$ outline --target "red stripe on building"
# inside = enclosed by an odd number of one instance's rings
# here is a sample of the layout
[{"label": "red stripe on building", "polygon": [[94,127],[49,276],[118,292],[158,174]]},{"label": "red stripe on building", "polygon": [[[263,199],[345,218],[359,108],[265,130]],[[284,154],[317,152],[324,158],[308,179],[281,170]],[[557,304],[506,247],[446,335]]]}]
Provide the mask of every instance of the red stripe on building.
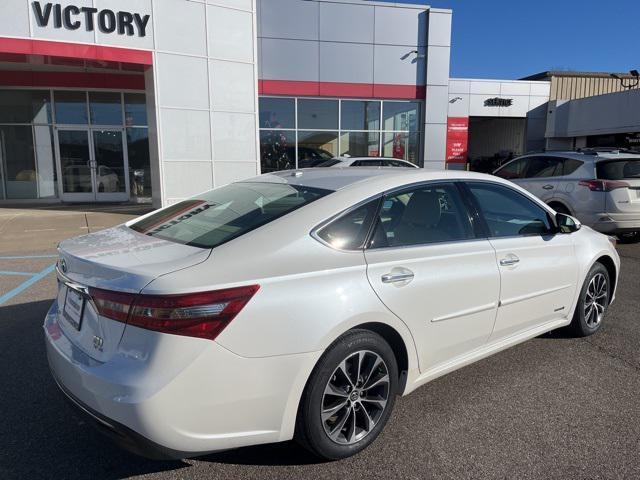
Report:
[{"label": "red stripe on building", "polygon": [[152,54],[150,51],[114,47],[39,40],[7,38],[0,37],[0,52],[13,54],[36,55],[54,56],[102,61],[121,62],[145,65],[153,65]]},{"label": "red stripe on building", "polygon": [[0,86],[22,87],[85,88],[122,89],[129,90],[145,90],[145,81],[143,75],[72,72],[22,71],[0,71]]},{"label": "red stripe on building", "polygon": [[339,97],[371,98],[392,99],[425,99],[425,86],[355,83],[299,81],[275,80],[263,80],[258,81],[259,93],[266,95],[281,95]]}]

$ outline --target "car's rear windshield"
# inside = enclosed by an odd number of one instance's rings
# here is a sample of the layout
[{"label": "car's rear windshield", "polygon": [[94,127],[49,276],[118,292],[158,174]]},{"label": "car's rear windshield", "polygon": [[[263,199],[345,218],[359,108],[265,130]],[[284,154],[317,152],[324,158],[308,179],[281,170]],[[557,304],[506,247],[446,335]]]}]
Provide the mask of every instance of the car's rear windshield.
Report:
[{"label": "car's rear windshield", "polygon": [[341,160],[337,159],[334,158],[334,159],[327,160],[315,166],[318,167],[331,167],[339,163],[341,163]]},{"label": "car's rear windshield", "polygon": [[132,230],[151,236],[182,244],[204,248],[213,248],[279,218],[332,192],[328,190],[295,185],[255,182],[242,182],[228,185],[178,203],[151,215],[131,225]]},{"label": "car's rear windshield", "polygon": [[640,179],[640,158],[625,158],[621,159],[600,161],[596,165],[597,175],[598,179],[609,180],[633,179],[635,178]]}]

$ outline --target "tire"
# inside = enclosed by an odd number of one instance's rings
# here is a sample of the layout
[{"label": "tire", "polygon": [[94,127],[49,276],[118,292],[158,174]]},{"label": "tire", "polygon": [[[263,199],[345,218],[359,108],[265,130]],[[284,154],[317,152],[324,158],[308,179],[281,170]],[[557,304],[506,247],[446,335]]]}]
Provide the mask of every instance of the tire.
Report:
[{"label": "tire", "polygon": [[617,235],[618,239],[621,244],[631,244],[640,242],[640,231],[636,231],[634,232],[630,232],[619,234]]},{"label": "tire", "polygon": [[[326,351],[320,359],[311,374],[302,397],[298,413],[295,439],[316,456],[326,460],[334,460],[349,457],[361,451],[371,444],[383,429],[393,409],[398,386],[398,366],[393,350],[381,336],[368,330],[354,329],[337,339]],[[360,376],[356,374],[358,362],[360,363]],[[361,380],[356,383],[356,376]]]},{"label": "tire", "polygon": [[600,263],[595,263],[590,270],[582,287],[574,315],[571,323],[568,328],[575,337],[585,337],[596,333],[601,327],[603,319],[609,304],[611,283],[607,269]]}]

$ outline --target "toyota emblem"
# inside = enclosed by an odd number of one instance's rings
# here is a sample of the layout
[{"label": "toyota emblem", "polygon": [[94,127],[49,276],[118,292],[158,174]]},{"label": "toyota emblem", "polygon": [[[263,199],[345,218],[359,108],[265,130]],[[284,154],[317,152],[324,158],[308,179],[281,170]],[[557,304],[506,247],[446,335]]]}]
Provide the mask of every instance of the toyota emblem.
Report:
[{"label": "toyota emblem", "polygon": [[66,273],[68,269],[66,261],[64,258],[62,258],[59,263],[61,271],[64,273]]}]

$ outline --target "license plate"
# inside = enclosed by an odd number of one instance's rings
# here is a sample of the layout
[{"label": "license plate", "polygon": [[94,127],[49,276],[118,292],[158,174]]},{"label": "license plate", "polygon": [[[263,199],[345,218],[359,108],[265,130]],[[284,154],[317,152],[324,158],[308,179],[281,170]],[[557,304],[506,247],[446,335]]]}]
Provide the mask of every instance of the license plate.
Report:
[{"label": "license plate", "polygon": [[67,288],[67,290],[63,310],[63,316],[76,330],[80,330],[82,321],[85,300],[82,295],[74,290]]}]

